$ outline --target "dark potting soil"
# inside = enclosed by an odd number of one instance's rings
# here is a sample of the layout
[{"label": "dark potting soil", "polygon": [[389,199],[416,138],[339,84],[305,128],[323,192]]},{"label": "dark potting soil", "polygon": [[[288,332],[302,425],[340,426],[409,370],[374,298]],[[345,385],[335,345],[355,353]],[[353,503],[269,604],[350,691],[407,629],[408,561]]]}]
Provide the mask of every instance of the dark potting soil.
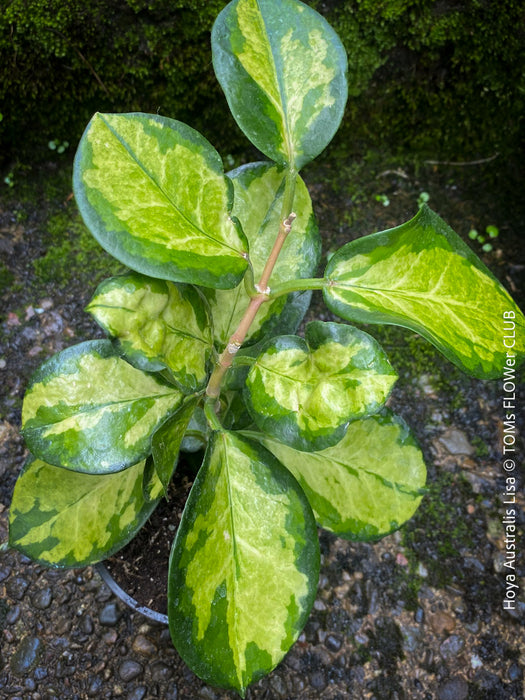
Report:
[{"label": "dark potting soil", "polygon": [[167,614],[167,588],[170,551],[193,480],[193,475],[188,466],[184,465],[178,469],[169,485],[167,498],[162,498],[152,515],[133,540],[116,554],[103,562],[118,585],[141,606],[145,606],[159,613]]}]

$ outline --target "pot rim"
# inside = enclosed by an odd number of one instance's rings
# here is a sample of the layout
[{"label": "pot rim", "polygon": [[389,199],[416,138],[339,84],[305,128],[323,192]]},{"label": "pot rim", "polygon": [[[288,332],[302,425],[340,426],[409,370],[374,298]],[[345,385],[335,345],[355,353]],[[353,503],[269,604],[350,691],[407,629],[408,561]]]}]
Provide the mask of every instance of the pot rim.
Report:
[{"label": "pot rim", "polygon": [[146,606],[141,605],[120,587],[107,568],[103,561],[97,563],[94,567],[104,581],[116,596],[122,600],[126,605],[135,611],[152,620],[162,624],[168,625],[168,616],[152,609]]}]

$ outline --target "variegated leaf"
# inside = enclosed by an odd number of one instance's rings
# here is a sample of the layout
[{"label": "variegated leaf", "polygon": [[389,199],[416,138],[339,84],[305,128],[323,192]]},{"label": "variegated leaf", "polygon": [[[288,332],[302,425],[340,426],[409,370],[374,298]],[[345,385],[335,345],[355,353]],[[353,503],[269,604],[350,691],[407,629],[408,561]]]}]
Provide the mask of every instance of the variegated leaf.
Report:
[{"label": "variegated leaf", "polygon": [[191,491],[173,547],[170,563],[168,605],[170,630],[175,647],[193,671],[206,681],[222,687],[235,689],[243,696],[246,688],[277,665],[297,638],[305,623],[316,594],[319,565],[319,549],[314,519],[306,498],[290,473],[263,447],[230,433],[214,433],[203,464]]},{"label": "variegated leaf", "polygon": [[130,268],[153,277],[219,288],[232,288],[241,280],[247,266],[247,242],[238,225],[229,215],[232,205],[232,187],[224,175],[221,159],[213,147],[196,131],[180,122],[164,117],[139,113],[121,114],[97,114],[89,123],[80,142],[75,159],[73,183],[75,195],[80,211],[90,231],[107,251]]},{"label": "variegated leaf", "polygon": [[346,68],[347,62],[345,51],[337,35],[323,17],[306,5],[295,0],[235,0],[228,4],[218,17],[212,31],[213,64],[218,79],[225,93],[231,111],[241,129],[257,148],[279,164],[287,164],[298,169],[318,155],[332,139],[342,118],[347,96]]},{"label": "variegated leaf", "polygon": [[163,486],[166,494],[167,487],[176,468],[179,452],[184,435],[195,410],[198,401],[198,397],[190,397],[177,412],[157,429],[152,437],[152,454],[155,467],[155,471]]},{"label": "variegated leaf", "polygon": [[112,555],[132,539],[151,514],[162,494],[162,485],[158,479],[152,481],[145,496],[143,492],[144,461],[118,473],[98,475],[84,474],[50,465],[38,459],[33,459],[27,463],[16,482],[9,517],[9,544],[27,556],[46,565],[65,567],[78,567],[95,563]]},{"label": "variegated leaf", "polygon": [[209,439],[210,432],[210,428],[202,406],[198,405],[195,409],[189,423],[181,445],[181,451],[192,453],[200,451],[205,449]]},{"label": "variegated leaf", "polygon": [[212,350],[212,326],[207,304],[197,289],[191,286],[155,279],[133,272],[103,281],[86,309],[110,335],[117,338],[120,346],[127,359],[136,367],[148,371],[157,371],[167,367],[171,375],[184,393],[192,393],[202,388],[206,382],[208,365]]},{"label": "variegated leaf", "polygon": [[513,318],[516,340],[511,352],[519,362],[525,354],[525,318],[507,292],[478,258],[438,215],[424,205],[413,219],[401,226],[356,240],[344,246],[330,259],[326,272],[329,283],[324,292],[326,302],[332,311],[345,319],[356,322],[397,324],[414,330],[431,342],[452,362],[466,372],[478,378],[494,378],[502,375],[508,349],[503,342],[504,319]]},{"label": "variegated leaf", "polygon": [[118,471],[136,463],[148,455],[151,447],[151,435],[180,405],[183,396],[177,389],[160,381],[157,377],[134,368],[120,357],[109,340],[95,340],[70,347],[47,360],[33,376],[24,399],[22,414],[23,435],[30,449],[34,454],[52,464],[77,471],[98,474]]},{"label": "variegated leaf", "polygon": [[270,435],[299,450],[320,450],[339,442],[345,434],[349,421],[377,412],[385,403],[397,377],[381,347],[371,336],[351,326],[316,321],[306,325],[305,340],[296,336],[282,336],[270,341],[251,367],[246,381],[245,394],[246,403],[258,427]]},{"label": "variegated leaf", "polygon": [[422,454],[405,423],[397,416],[387,412],[351,423],[345,436],[337,445],[319,452],[307,453],[297,451],[268,436],[260,436],[262,443],[294,474],[307,496],[320,526],[350,540],[366,540],[377,539],[398,528],[412,516],[421,501],[426,480],[426,469]]},{"label": "variegated leaf", "polygon": [[[259,279],[274,243],[279,229],[286,172],[269,163],[253,163],[241,167],[229,174],[234,184],[235,193],[233,214],[239,219],[249,242],[250,256],[255,279]],[[314,218],[310,196],[302,179],[298,176],[296,182],[293,209],[297,217],[282,249],[270,281],[270,286],[300,277],[311,277],[315,272],[319,263],[321,250],[320,236]],[[278,332],[295,332],[307,309],[312,293],[296,292],[287,296],[283,296],[262,305],[247,337],[252,343]],[[217,345],[222,350],[237,327],[249,302],[249,298],[242,283],[233,290],[206,290],[213,316],[214,334]]]}]

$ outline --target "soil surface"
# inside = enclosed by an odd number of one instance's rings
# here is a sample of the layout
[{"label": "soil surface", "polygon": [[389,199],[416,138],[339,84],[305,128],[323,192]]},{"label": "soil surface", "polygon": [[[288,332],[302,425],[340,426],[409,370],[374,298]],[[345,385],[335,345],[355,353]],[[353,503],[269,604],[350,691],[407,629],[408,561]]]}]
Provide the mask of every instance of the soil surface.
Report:
[{"label": "soil surface", "polygon": [[[503,412],[501,381],[483,382],[464,377],[420,337],[398,328],[367,327],[383,344],[400,376],[389,405],[406,419],[421,444],[428,467],[428,493],[411,523],[377,543],[351,543],[321,531],[322,564],[318,595],[310,618],[296,645],[274,672],[248,690],[246,698],[418,700],[518,700],[524,697],[525,641],[524,520],[521,473],[515,472],[518,484],[516,528],[517,556],[515,569],[519,590],[512,609],[504,610],[506,590],[506,553],[503,495],[506,475],[502,466]],[[189,698],[224,699],[237,696],[204,684],[186,666],[172,646],[167,628],[130,611],[115,597],[92,568],[65,571],[44,569],[13,550],[0,553],[0,698],[54,699],[59,698],[124,698],[128,700]],[[67,179],[69,165],[50,164],[0,193],[0,298],[2,312],[0,342],[0,541],[6,540],[8,510],[14,483],[28,453],[19,434],[21,400],[31,372],[47,357],[65,347],[102,334],[82,310],[94,291],[96,280],[111,270],[106,258],[94,254],[88,263],[81,255],[79,229]],[[334,151],[305,174],[328,252],[353,238],[402,223],[414,215],[421,192],[429,193],[430,203],[467,242],[469,229],[497,225],[500,233],[491,252],[484,254],[476,240],[469,243],[520,303],[524,301],[523,212],[518,200],[492,173],[497,164],[462,168],[439,165],[413,165],[379,156],[353,163]],[[59,279],[41,278],[45,265],[58,245],[50,230],[61,216],[68,261]],[[524,456],[524,386],[518,387],[517,455]],[[316,295],[308,318],[333,319]]]}]

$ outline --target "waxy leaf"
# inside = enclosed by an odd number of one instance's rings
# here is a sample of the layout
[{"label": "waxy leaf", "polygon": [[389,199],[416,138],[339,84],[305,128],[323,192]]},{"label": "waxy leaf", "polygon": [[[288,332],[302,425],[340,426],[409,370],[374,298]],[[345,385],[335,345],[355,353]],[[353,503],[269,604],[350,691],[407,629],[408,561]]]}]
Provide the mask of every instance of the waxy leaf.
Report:
[{"label": "waxy leaf", "polygon": [[398,528],[412,516],[421,501],[426,479],[426,469],[422,454],[405,423],[398,417],[386,412],[351,423],[345,436],[337,445],[319,452],[307,453],[297,451],[268,436],[260,436],[262,443],[294,474],[307,496],[320,526],[350,540],[369,540],[379,538]]},{"label": "waxy leaf", "polygon": [[175,470],[177,464],[179,452],[184,435],[191,419],[198,401],[198,397],[193,397],[188,399],[178,411],[161,426],[152,436],[152,453],[156,475],[163,485],[165,494],[167,493],[167,487]]},{"label": "waxy leaf", "polygon": [[155,376],[134,368],[121,358],[108,339],[85,342],[62,351],[45,362],[33,376],[24,399],[22,414],[23,435],[31,451],[51,464],[86,473],[99,474],[118,471],[137,463],[149,454],[152,434],[180,405],[183,396],[177,389],[162,382]]},{"label": "waxy leaf", "polygon": [[238,225],[229,215],[232,205],[232,187],[224,175],[221,159],[213,147],[196,131],[180,122],[156,115],[131,113],[127,114],[96,114],[89,123],[80,142],[75,159],[73,183],[76,200],[85,222],[93,235],[110,254],[132,269],[153,277],[219,288],[232,288],[241,280],[247,266],[247,243]]},{"label": "waxy leaf", "polygon": [[245,398],[248,409],[259,428],[270,435],[299,450],[320,450],[339,442],[345,434],[349,421],[377,412],[385,403],[397,377],[380,345],[369,335],[351,326],[316,321],[306,325],[305,340],[296,336],[282,336],[270,341],[251,367],[246,381]]},{"label": "waxy leaf", "polygon": [[168,368],[172,377],[184,393],[196,392],[206,384],[207,370],[212,350],[212,329],[207,304],[198,290],[191,286],[154,279],[132,272],[127,274],[105,280],[98,288],[87,308],[104,330],[118,339],[121,350],[132,365],[146,371],[156,371]]},{"label": "waxy leaf", "polygon": [[267,673],[277,665],[297,638],[306,620],[316,594],[319,566],[319,554],[317,534],[310,506],[294,478],[268,451],[257,444],[230,433],[213,433],[202,467],[192,488],[173,547],[170,562],[168,605],[170,631],[175,646],[190,668],[206,681],[222,687],[235,689],[243,696],[247,686]]},{"label": "waxy leaf", "polygon": [[244,133],[259,150],[276,162],[300,168],[319,154],[331,140],[341,122],[347,95],[346,73],[347,61],[345,51],[337,35],[323,17],[306,5],[295,0],[235,0],[227,5],[217,18],[212,31],[213,64],[217,78],[225,93],[231,112]]},{"label": "waxy leaf", "polygon": [[525,354],[525,318],[507,292],[477,257],[440,217],[424,205],[413,219],[401,226],[356,240],[342,247],[330,260],[326,270],[329,286],[324,290],[325,300],[331,311],[348,320],[363,323],[383,323],[400,325],[416,331],[432,343],[452,362],[472,376],[487,379],[502,375],[508,349],[503,342],[504,319],[512,318],[515,325],[516,341],[512,351],[517,363]]},{"label": "waxy leaf", "polygon": [[[259,279],[279,231],[286,172],[269,163],[254,163],[243,166],[228,175],[233,181],[235,193],[233,214],[238,217],[249,242],[251,263],[254,271],[255,281]],[[303,180],[297,175],[293,208],[297,215],[273,271],[269,286],[300,277],[311,277],[315,272],[319,263],[321,251],[320,238],[313,214],[311,199]],[[262,305],[246,338],[252,342],[277,332],[295,332],[307,309],[311,296],[309,292],[297,292],[287,296],[283,296]],[[221,351],[237,327],[250,301],[243,282],[233,290],[205,290],[212,311],[215,340]],[[284,326],[286,330],[277,330]]]},{"label": "waxy leaf", "polygon": [[158,479],[152,480],[145,495],[143,485],[145,462],[141,462],[121,472],[101,475],[83,474],[47,464],[39,459],[32,459],[25,466],[16,483],[10,509],[9,530],[9,544],[27,556],[46,565],[65,567],[79,567],[95,563],[112,555],[131,540],[149,517],[162,495],[162,485]]}]

